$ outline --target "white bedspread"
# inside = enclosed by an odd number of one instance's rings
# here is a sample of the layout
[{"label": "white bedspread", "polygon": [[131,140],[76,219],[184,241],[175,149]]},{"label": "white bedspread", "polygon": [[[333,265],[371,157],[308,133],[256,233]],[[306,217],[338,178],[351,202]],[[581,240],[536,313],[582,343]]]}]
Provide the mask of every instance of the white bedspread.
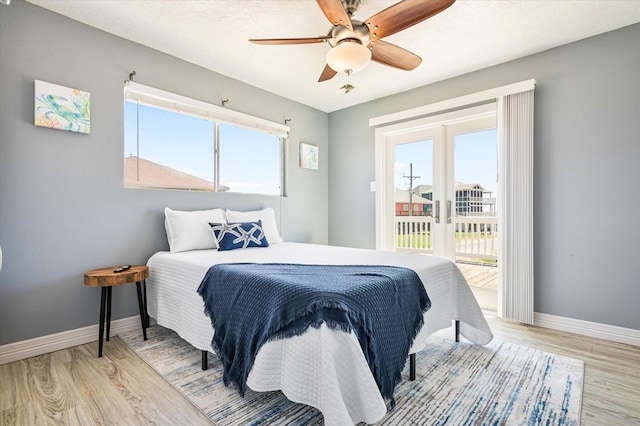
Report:
[{"label": "white bedspread", "polygon": [[[209,317],[203,313],[203,301],[196,291],[206,272],[212,264],[239,262],[356,265],[374,264],[407,267],[416,271],[424,284],[433,306],[425,315],[425,323],[413,344],[411,354],[422,350],[429,334],[451,326],[453,320],[460,320],[460,333],[470,341],[479,344],[487,344],[493,336],[477,302],[463,276],[455,264],[447,259],[422,255],[297,243],[282,243],[263,248],[251,248],[228,251],[204,250],[176,253],[158,252],[148,260],[150,275],[147,281],[148,313],[162,326],[172,329],[197,349],[210,351],[213,332]],[[314,406],[322,411],[326,425],[351,425],[359,422],[374,423],[385,417],[386,407],[354,333],[349,334],[324,327],[310,329],[301,336],[269,342],[261,348],[248,378],[247,386],[256,391],[281,390],[290,400]]]}]

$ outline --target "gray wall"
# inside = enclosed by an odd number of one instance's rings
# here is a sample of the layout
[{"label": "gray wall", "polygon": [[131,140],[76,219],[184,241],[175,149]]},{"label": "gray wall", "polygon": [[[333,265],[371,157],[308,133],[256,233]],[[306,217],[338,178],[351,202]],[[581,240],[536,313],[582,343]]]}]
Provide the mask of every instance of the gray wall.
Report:
[{"label": "gray wall", "polygon": [[329,117],[330,164],[329,185],[329,244],[375,248],[375,217],[374,194],[369,191],[369,182],[374,180],[374,130],[367,125],[370,118],[528,79],[535,78],[534,217],[535,312],[636,329],[640,329],[640,277],[638,245],[640,238],[640,24],[615,31],[476,72],[332,113]]},{"label": "gray wall", "polygon": [[[163,223],[163,207],[188,210],[221,207],[236,209],[275,208],[284,240],[320,243],[328,242],[328,118],[327,114],[84,25],[25,2],[14,0],[10,6],[0,6],[0,243],[3,253],[3,263],[0,275],[0,345],[95,324],[98,320],[99,290],[83,286],[83,272],[90,269],[126,263],[144,264],[153,252],[168,249]],[[135,68],[138,82],[219,105],[221,99],[230,98],[229,108],[277,122],[290,118],[291,133],[288,144],[288,198],[123,188],[123,82]],[[35,78],[91,92],[91,135],[84,135],[36,127],[33,120]],[[137,315],[134,285],[114,289],[113,320]],[[301,141],[319,145],[320,161],[318,172],[298,168],[298,145]]]}]

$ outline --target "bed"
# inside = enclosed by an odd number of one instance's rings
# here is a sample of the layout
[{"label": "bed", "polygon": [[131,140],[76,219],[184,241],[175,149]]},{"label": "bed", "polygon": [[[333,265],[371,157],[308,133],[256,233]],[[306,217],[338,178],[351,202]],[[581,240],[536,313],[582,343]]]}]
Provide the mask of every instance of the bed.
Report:
[{"label": "bed", "polygon": [[[424,314],[424,325],[414,340],[410,353],[418,352],[423,348],[429,335],[436,331],[451,327],[453,321],[459,321],[459,333],[472,343],[487,344],[493,335],[466,281],[455,264],[449,260],[437,257],[362,249],[288,242],[282,242],[271,226],[265,226],[266,235],[274,242],[267,247],[255,247],[224,251],[210,248],[156,252],[148,261],[150,274],[146,284],[148,313],[160,325],[173,330],[194,347],[203,351],[211,351],[211,343],[214,332],[210,319],[204,312],[202,299],[196,291],[211,265],[222,263],[283,263],[339,265],[386,265],[410,268],[416,272],[424,284],[433,306]],[[268,342],[259,350],[247,381],[247,386],[256,392],[280,390],[292,401],[313,406],[320,410],[327,425],[355,424],[359,422],[374,423],[382,419],[387,409],[354,333],[346,333],[323,326],[309,329],[303,335]],[[235,216],[227,211],[223,218],[230,221],[247,219],[246,215]],[[172,249],[172,231],[165,222]],[[270,213],[263,222],[274,221]],[[199,247],[190,243],[187,248]]]}]

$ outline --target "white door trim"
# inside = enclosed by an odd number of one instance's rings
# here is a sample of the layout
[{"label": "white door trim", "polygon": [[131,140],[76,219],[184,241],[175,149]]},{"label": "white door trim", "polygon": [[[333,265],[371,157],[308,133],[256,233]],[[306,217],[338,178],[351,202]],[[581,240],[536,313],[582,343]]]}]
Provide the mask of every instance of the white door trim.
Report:
[{"label": "white door trim", "polygon": [[534,90],[536,81],[531,79],[470,94],[446,100],[377,117],[371,118],[369,122],[370,127],[378,126],[389,123],[407,120],[418,117],[477,104],[492,100],[496,100],[500,97],[529,90]]}]

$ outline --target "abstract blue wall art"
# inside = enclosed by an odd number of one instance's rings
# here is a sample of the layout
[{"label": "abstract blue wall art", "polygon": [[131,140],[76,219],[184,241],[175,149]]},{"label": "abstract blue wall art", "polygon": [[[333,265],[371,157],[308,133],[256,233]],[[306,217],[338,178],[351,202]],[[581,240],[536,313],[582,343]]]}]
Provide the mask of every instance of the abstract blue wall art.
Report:
[{"label": "abstract blue wall art", "polygon": [[318,170],[318,148],[317,146],[304,143],[300,143],[300,167],[314,170]]},{"label": "abstract blue wall art", "polygon": [[35,80],[34,123],[37,126],[63,130],[73,132],[88,134],[90,133],[90,93],[76,89],[66,87],[42,81]]}]

